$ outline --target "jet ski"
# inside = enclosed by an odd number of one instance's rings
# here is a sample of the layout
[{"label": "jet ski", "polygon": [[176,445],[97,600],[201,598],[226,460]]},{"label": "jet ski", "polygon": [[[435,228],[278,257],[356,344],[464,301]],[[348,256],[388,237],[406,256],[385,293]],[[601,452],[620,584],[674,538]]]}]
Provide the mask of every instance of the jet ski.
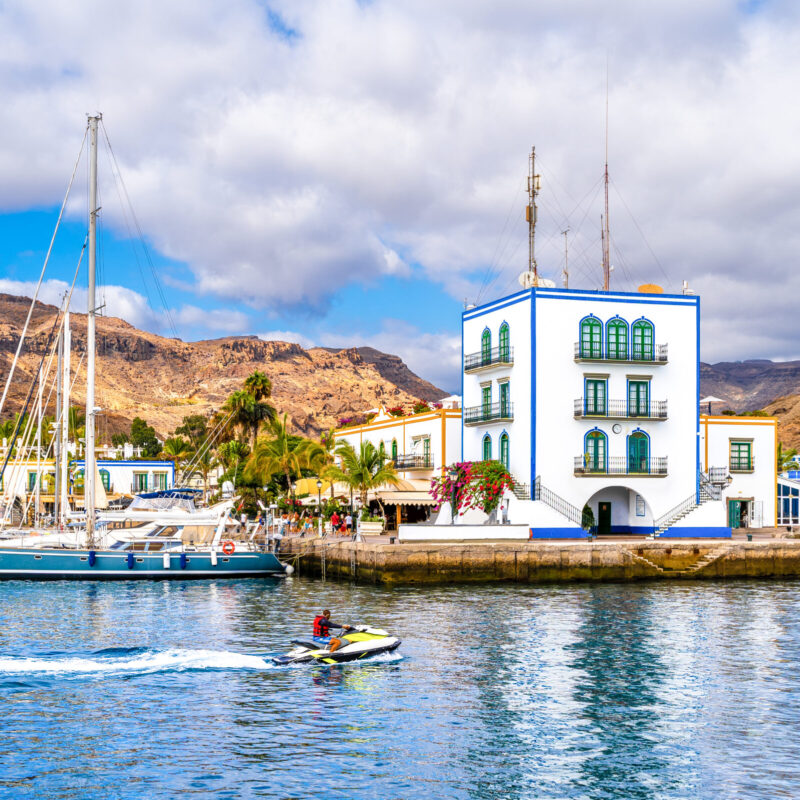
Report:
[{"label": "jet ski", "polygon": [[311,638],[291,640],[295,647],[283,656],[272,657],[273,663],[280,664],[311,662],[333,664],[365,659],[379,654],[393,651],[401,644],[401,640],[380,629],[363,626],[355,626],[350,631],[336,635],[342,642],[341,646],[332,653],[327,648],[323,648]]}]

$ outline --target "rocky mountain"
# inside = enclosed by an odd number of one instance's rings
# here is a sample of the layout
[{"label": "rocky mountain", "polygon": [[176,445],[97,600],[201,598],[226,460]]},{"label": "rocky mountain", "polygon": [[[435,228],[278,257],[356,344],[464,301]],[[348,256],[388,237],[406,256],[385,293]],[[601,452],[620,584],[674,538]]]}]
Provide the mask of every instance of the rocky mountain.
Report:
[{"label": "rocky mountain", "polygon": [[[747,360],[739,362],[723,362],[715,364],[701,364],[701,396],[717,396],[725,401],[727,406],[737,412],[762,409],[779,420],[779,437],[786,446],[800,448],[800,361],[774,362],[767,360]],[[725,406],[715,406],[714,411]]]},{"label": "rocky mountain", "polygon": [[[287,412],[298,431],[313,436],[336,424],[339,418],[384,404],[409,405],[417,400],[436,401],[448,394],[411,372],[400,358],[367,347],[335,350],[327,348],[304,348],[296,344],[261,340],[253,335],[192,342],[163,337],[137,329],[119,318],[97,319],[97,403],[105,411],[98,423],[99,432],[109,434],[127,427],[134,416],[144,417],[162,436],[170,433],[186,415],[216,411],[231,392],[241,388],[243,380],[255,369],[263,370],[273,381],[273,402],[280,412]],[[57,310],[54,306],[39,304],[34,312],[27,340],[4,414],[20,409],[42,354],[46,353]],[[0,294],[0,383],[4,385],[30,304],[30,299]],[[84,403],[85,365],[86,315],[71,314],[73,372],[80,361],[80,373],[72,396],[75,404]]]}]

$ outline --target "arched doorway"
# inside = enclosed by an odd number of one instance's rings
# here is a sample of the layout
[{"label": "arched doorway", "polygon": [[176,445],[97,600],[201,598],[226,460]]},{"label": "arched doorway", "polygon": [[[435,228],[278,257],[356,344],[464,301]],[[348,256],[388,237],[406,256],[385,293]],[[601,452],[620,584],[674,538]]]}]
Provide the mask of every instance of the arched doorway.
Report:
[{"label": "arched doorway", "polygon": [[638,492],[625,486],[609,486],[597,491],[586,501],[586,505],[592,510],[596,535],[649,535],[653,529],[653,516],[651,508],[645,497]]}]

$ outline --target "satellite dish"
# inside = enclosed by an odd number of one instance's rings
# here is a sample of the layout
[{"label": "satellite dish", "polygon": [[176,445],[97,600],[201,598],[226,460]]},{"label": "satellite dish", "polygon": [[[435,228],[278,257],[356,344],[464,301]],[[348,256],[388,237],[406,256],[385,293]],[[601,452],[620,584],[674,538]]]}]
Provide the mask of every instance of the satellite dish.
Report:
[{"label": "satellite dish", "polygon": [[524,289],[528,289],[536,287],[547,288],[554,288],[556,284],[552,280],[544,278],[531,271],[525,271],[519,275],[518,281]]}]

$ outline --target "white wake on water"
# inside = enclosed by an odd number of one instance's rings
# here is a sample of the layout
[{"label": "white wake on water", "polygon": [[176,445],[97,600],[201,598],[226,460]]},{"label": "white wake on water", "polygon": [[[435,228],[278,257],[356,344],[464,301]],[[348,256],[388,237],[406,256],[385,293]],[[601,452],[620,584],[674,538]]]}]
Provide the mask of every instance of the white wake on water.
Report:
[{"label": "white wake on water", "polygon": [[259,656],[224,651],[176,649],[163,651],[148,651],[129,656],[105,658],[101,657],[31,658],[0,658],[0,673],[11,674],[83,674],[100,673],[109,674],[218,669],[235,670],[239,669],[260,670],[274,668],[273,664]]},{"label": "white wake on water", "polygon": [[[89,675],[142,674],[172,671],[207,670],[268,670],[292,668],[307,668],[311,666],[331,666],[307,664],[275,665],[269,658],[227,651],[179,649],[161,651],[144,651],[133,655],[106,657],[99,656],[89,657],[37,658],[13,657],[0,658],[0,674],[57,675]],[[402,654],[394,652],[377,655],[363,661],[349,662],[333,666],[342,667],[353,667],[379,663],[393,663],[402,660]]]}]

